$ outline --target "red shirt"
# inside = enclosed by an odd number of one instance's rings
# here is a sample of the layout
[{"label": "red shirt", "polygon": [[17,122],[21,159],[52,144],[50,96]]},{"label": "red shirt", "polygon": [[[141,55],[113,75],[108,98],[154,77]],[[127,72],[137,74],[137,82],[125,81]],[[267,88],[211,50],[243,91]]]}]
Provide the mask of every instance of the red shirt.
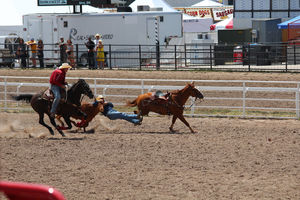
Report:
[{"label": "red shirt", "polygon": [[66,73],[65,71],[58,68],[59,69],[54,70],[51,75],[50,80],[50,84],[60,86],[60,87],[64,85],[65,85],[65,79]]}]

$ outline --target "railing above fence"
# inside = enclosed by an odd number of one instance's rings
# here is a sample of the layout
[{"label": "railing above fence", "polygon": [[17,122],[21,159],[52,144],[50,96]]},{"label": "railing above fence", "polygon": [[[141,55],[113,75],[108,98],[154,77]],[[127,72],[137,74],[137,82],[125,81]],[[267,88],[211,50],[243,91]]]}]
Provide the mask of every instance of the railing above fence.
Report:
[{"label": "railing above fence", "polygon": [[[140,70],[167,70],[171,69],[176,70],[217,70],[252,71],[286,71],[300,72],[300,44],[296,42],[282,43],[272,43],[260,44],[256,43],[250,44],[240,44],[236,45],[230,44],[206,44],[205,41],[199,41],[199,43],[195,43],[180,45],[162,45],[156,48],[156,45],[110,45],[104,44],[105,62],[106,68],[112,69],[117,68],[128,68]],[[60,62],[60,53],[56,46],[48,44],[49,48],[45,48],[45,54],[44,59],[45,65],[52,66],[59,66]],[[83,67],[84,68],[88,66],[88,56],[86,47],[83,45],[76,44],[74,55],[75,63],[77,68]],[[0,53],[0,65],[12,67],[20,66],[13,51],[8,58]],[[27,67],[30,66],[31,60],[28,56],[27,61]],[[30,50],[28,50],[30,55]]]},{"label": "railing above fence", "polygon": [[[281,118],[291,118],[298,119],[300,116],[299,112],[300,90],[300,82],[292,81],[258,81],[236,80],[194,80],[197,88],[204,93],[205,99],[202,103],[198,102],[194,103],[194,99],[191,99],[186,106],[193,105],[190,111],[186,111],[186,115],[197,116],[242,117],[258,117]],[[186,83],[192,80],[180,80],[174,79],[170,80],[162,79],[128,79],[106,78],[84,78],[93,90],[95,95],[102,94],[111,99],[110,101],[119,106],[124,106],[125,99],[134,99],[140,94],[145,92],[158,90],[167,91],[182,89]],[[16,103],[9,97],[12,95],[27,93],[35,93],[49,86],[48,81],[48,77],[30,77],[8,76],[0,76],[0,92],[0,100],[1,110],[30,110],[29,105]],[[76,77],[67,77],[68,81],[79,79]],[[32,83],[33,78],[35,80],[42,80],[38,83]],[[109,84],[103,84],[106,80]],[[224,109],[226,112],[224,115]]]}]

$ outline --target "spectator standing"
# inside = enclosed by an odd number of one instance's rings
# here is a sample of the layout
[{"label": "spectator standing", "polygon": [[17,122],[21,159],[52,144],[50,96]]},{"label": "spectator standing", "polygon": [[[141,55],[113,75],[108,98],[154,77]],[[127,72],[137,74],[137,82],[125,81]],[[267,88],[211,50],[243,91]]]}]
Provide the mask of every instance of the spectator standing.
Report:
[{"label": "spectator standing", "polygon": [[35,40],[33,39],[35,38],[31,38],[31,40],[26,42],[26,43],[30,48],[31,52],[31,56],[30,58],[32,62],[33,66],[31,67],[35,68],[36,66],[36,60],[37,48],[37,44]]},{"label": "spectator standing", "polygon": [[27,66],[26,60],[28,56],[27,49],[27,47],[25,43],[24,42],[23,38],[20,38],[19,41],[19,45],[18,43],[16,54],[18,59],[21,59],[21,68],[26,68]]},{"label": "spectator standing", "polygon": [[44,55],[43,51],[44,49],[44,45],[42,40],[40,40],[38,41],[37,50],[37,54],[39,61],[40,67],[41,69],[44,68]]},{"label": "spectator standing", "polygon": [[95,36],[95,41],[94,39],[95,46],[94,53],[95,51],[94,56],[95,67],[96,69],[98,65],[97,58],[97,49],[96,49],[100,39],[101,39],[101,35],[97,33]]},{"label": "spectator standing", "polygon": [[97,45],[96,50],[97,56],[96,54],[97,61],[97,65],[99,69],[104,69],[104,63],[105,59],[104,52],[104,47],[102,43],[102,40],[99,40]]},{"label": "spectator standing", "polygon": [[75,69],[74,53],[74,47],[71,40],[69,38],[67,41],[67,47],[66,51],[68,60],[69,60],[70,64],[72,67],[71,69]]},{"label": "spectator standing", "polygon": [[66,63],[67,59],[66,48],[67,50],[66,42],[65,44],[64,39],[62,36],[60,39],[60,42],[58,43],[60,51],[60,66],[62,63]]},{"label": "spectator standing", "polygon": [[89,41],[85,44],[88,49],[88,61],[89,69],[95,69],[94,54],[95,43],[91,40],[91,37],[89,37],[88,40]]}]

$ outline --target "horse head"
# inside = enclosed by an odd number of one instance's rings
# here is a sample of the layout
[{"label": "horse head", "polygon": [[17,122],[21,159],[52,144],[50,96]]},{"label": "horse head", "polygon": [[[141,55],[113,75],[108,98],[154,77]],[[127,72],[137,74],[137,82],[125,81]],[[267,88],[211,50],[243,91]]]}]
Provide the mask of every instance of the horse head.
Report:
[{"label": "horse head", "polygon": [[193,82],[188,84],[188,88],[189,87],[191,92],[190,93],[191,96],[196,98],[197,100],[197,98],[202,99],[204,98],[203,94],[196,88],[195,89],[194,80]]},{"label": "horse head", "polygon": [[78,86],[82,92],[82,94],[83,94],[87,95],[91,100],[94,96],[94,95],[89,86],[84,79],[79,79],[78,84],[79,82]]},{"label": "horse head", "polygon": [[74,93],[74,94],[76,93],[81,95],[82,94],[87,95],[90,99],[94,97],[93,93],[90,88],[89,86],[84,79],[79,79],[68,91],[68,93]]}]

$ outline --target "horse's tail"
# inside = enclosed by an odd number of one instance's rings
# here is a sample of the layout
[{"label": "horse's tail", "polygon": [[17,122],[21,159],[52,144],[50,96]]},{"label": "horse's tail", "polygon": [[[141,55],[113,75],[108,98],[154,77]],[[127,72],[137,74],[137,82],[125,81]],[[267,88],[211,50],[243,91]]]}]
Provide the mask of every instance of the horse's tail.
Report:
[{"label": "horse's tail", "polygon": [[132,101],[128,101],[127,100],[126,105],[130,107],[134,107],[137,106],[137,99],[136,99]]},{"label": "horse's tail", "polygon": [[33,96],[32,94],[24,94],[16,96],[12,95],[12,98],[17,101],[25,100],[26,102],[30,102]]}]

